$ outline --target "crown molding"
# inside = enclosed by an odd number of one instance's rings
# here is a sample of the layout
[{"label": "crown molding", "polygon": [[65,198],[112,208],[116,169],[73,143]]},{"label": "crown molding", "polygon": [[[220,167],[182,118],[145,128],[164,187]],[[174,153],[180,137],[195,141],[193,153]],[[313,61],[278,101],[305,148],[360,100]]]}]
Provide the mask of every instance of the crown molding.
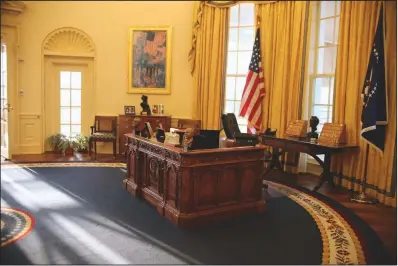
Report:
[{"label": "crown molding", "polygon": [[18,14],[22,13],[26,6],[24,2],[23,4],[23,1],[1,1],[1,13],[9,13],[18,15]]}]

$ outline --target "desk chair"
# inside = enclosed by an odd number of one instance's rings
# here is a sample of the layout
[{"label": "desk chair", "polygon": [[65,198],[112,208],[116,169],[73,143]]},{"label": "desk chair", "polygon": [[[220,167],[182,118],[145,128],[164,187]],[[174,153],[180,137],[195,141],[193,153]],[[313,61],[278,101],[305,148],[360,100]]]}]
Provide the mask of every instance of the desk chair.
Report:
[{"label": "desk chair", "polygon": [[95,120],[94,125],[90,127],[91,129],[91,134],[89,138],[89,156],[91,156],[92,149],[92,145],[94,142],[95,151],[94,155],[94,159],[96,159],[97,149],[97,142],[113,142],[113,158],[116,159],[116,132],[117,116],[95,116]]}]

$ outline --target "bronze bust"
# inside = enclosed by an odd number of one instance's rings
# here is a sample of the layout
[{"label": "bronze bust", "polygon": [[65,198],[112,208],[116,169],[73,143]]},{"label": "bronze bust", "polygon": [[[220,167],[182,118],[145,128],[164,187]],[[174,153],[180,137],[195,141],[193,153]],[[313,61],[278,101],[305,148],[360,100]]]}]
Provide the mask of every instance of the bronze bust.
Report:
[{"label": "bronze bust", "polygon": [[142,110],[141,115],[144,112],[146,112],[147,115],[151,115],[151,111],[150,107],[148,103],[148,96],[144,95],[140,98],[142,99],[142,103],[140,104],[142,108]]}]

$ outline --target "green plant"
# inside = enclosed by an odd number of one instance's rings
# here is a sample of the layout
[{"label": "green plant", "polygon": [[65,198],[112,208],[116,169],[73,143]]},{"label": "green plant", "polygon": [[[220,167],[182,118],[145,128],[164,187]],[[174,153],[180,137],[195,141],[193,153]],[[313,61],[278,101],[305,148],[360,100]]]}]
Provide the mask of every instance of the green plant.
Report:
[{"label": "green plant", "polygon": [[56,151],[58,149],[59,145],[59,144],[62,138],[63,139],[67,137],[63,134],[59,133],[54,135],[53,135],[49,137],[48,138],[47,140],[49,145],[53,151]]},{"label": "green plant", "polygon": [[74,138],[63,135],[59,140],[58,144],[58,148],[62,153],[64,156],[66,151],[69,148],[73,148],[73,139]]},{"label": "green plant", "polygon": [[89,139],[87,136],[76,135],[72,142],[72,146],[74,151],[76,152],[80,152],[87,151],[88,149],[89,141],[88,143]]}]

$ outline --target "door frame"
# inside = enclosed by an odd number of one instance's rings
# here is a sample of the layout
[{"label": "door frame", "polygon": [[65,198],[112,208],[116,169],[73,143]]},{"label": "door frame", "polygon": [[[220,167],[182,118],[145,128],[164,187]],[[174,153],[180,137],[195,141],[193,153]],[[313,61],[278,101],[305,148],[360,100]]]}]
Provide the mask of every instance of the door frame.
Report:
[{"label": "door frame", "polygon": [[[69,56],[44,55],[43,60],[43,76],[42,85],[43,83],[42,92],[42,112],[43,116],[42,131],[42,153],[46,152],[47,138],[47,114],[46,107],[47,103],[46,96],[48,92],[45,88],[51,89],[53,85],[54,70],[60,65],[80,66],[87,67],[87,72],[88,76],[87,78],[89,86],[86,89],[85,93],[91,93],[92,97],[91,96],[92,101],[85,103],[85,114],[81,114],[88,117],[94,121],[95,107],[95,80],[94,73],[95,61],[93,57]],[[82,98],[82,107],[83,105],[83,96]]]},{"label": "door frame", "polygon": [[19,45],[18,30],[18,26],[11,25],[5,24],[1,24],[1,43],[6,43],[7,55],[7,99],[13,110],[9,112],[7,129],[8,135],[8,160],[12,159],[12,155],[19,143],[13,143],[18,139],[19,133],[17,129],[18,121],[18,106],[16,103],[18,98],[17,91],[18,93],[19,81],[18,75],[19,59],[18,61],[19,51],[18,49]]}]

